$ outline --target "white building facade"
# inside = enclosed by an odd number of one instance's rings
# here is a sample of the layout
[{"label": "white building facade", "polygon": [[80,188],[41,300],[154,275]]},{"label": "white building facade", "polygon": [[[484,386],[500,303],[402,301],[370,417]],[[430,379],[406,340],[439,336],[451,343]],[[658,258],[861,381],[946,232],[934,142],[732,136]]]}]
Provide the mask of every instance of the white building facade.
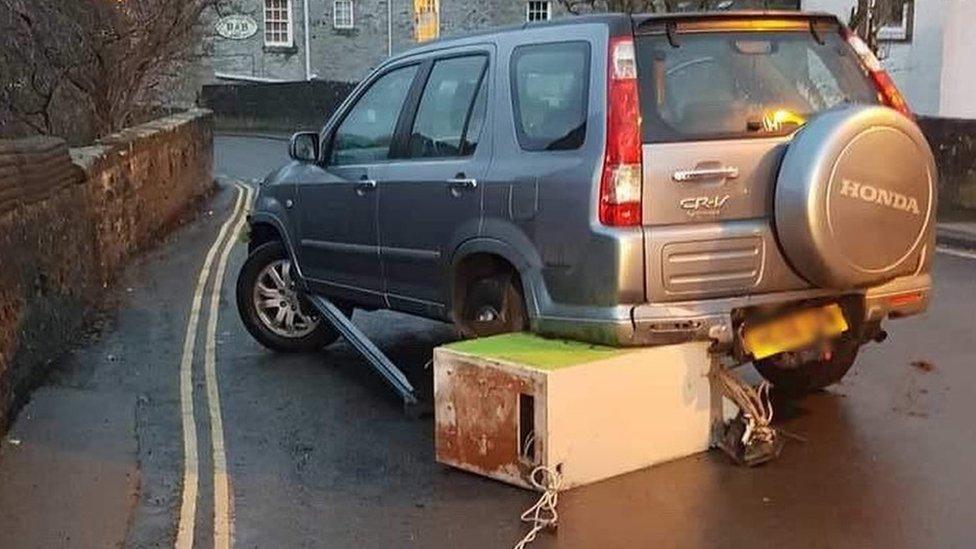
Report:
[{"label": "white building facade", "polygon": [[[886,25],[879,32],[879,56],[914,111],[920,115],[953,118],[976,119],[976,0],[902,0],[885,18]],[[802,0],[803,10],[832,12],[844,21],[848,20],[857,0]]]}]

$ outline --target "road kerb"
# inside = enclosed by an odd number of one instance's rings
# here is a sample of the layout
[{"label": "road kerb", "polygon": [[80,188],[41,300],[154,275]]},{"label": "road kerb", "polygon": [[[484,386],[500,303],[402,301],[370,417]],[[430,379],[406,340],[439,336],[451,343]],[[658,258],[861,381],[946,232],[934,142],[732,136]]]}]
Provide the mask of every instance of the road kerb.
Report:
[{"label": "road kerb", "polygon": [[964,258],[969,259],[976,260],[976,252],[972,251],[961,250],[944,246],[937,246],[936,251],[940,253],[956,257]]}]

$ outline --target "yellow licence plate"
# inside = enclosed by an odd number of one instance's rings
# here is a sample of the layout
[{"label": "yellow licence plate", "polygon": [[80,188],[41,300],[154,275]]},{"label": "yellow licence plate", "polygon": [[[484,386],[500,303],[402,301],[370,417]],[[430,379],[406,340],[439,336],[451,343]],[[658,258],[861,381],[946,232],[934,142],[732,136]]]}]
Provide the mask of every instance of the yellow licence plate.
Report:
[{"label": "yellow licence plate", "polygon": [[798,349],[812,344],[819,340],[836,336],[848,330],[848,324],[839,305],[831,304],[826,306],[802,310],[771,321],[746,328],[743,333],[744,348],[758,360],[782,352]]}]

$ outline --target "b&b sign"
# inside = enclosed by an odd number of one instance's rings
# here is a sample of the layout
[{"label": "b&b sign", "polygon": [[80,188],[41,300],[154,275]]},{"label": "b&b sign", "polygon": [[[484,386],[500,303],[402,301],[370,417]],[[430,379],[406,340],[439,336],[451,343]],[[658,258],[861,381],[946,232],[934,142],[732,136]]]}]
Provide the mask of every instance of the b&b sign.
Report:
[{"label": "b&b sign", "polygon": [[249,38],[257,32],[257,23],[252,17],[245,15],[230,15],[220,18],[215,25],[215,29],[218,35],[226,39],[241,40]]}]

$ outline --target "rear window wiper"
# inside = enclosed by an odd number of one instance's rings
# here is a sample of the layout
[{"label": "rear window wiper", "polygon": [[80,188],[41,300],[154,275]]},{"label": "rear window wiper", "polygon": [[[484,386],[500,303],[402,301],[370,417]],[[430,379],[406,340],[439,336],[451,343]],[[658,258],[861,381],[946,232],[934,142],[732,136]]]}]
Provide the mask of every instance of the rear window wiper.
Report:
[{"label": "rear window wiper", "polygon": [[817,28],[817,23],[815,20],[811,20],[809,26],[810,32],[813,37],[818,44],[822,46],[826,44],[826,42],[821,33]]},{"label": "rear window wiper", "polygon": [[677,35],[676,28],[677,26],[675,22],[670,21],[665,24],[665,31],[668,41],[672,48],[677,48],[681,46],[677,39]]},{"label": "rear window wiper", "polygon": [[639,33],[643,35],[665,35],[671,47],[676,48],[680,47],[680,43],[678,39],[677,21],[660,21],[662,22],[646,23],[639,26]]}]

